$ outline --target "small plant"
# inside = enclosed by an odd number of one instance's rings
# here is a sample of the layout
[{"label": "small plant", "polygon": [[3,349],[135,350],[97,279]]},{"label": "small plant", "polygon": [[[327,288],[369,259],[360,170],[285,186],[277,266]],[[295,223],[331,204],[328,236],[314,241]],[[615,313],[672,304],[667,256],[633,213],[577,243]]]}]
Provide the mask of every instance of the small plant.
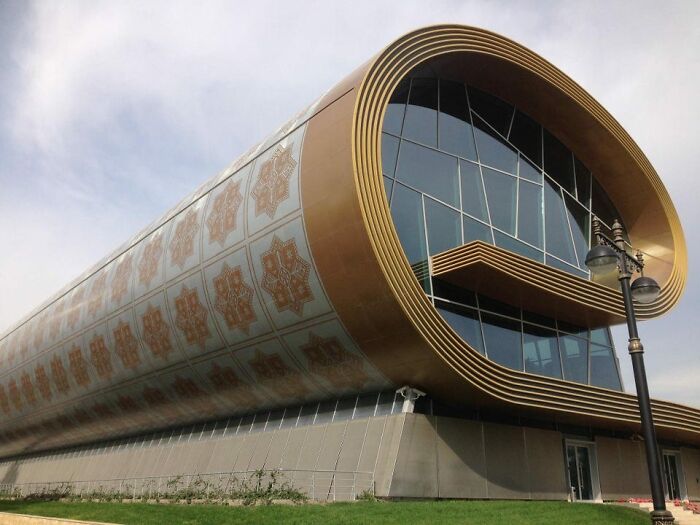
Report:
[{"label": "small plant", "polygon": [[373,502],[377,501],[377,499],[375,495],[373,490],[369,489],[365,489],[365,490],[356,495],[356,500],[361,501],[368,501]]}]

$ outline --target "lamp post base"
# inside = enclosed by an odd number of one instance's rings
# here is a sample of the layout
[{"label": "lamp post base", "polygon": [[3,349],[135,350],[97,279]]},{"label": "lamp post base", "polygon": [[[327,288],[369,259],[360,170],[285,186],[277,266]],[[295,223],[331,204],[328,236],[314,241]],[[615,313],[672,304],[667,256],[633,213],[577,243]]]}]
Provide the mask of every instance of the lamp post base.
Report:
[{"label": "lamp post base", "polygon": [[674,524],[674,518],[671,512],[667,510],[654,510],[650,513],[652,525],[670,525]]}]

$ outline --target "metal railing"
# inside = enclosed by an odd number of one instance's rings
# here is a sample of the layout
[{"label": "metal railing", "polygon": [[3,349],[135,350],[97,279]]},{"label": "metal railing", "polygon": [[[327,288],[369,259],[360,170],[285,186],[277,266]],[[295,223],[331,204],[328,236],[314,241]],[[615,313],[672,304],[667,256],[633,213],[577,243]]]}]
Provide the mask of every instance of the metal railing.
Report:
[{"label": "metal railing", "polygon": [[351,501],[362,495],[374,494],[374,474],[370,472],[325,470],[274,469],[270,470],[253,470],[131,478],[117,478],[113,479],[14,483],[0,483],[0,497],[72,497],[82,499],[106,499],[156,500],[171,499],[212,500],[227,500],[238,499],[246,494],[263,493],[284,494],[287,490],[300,492],[313,501]]}]

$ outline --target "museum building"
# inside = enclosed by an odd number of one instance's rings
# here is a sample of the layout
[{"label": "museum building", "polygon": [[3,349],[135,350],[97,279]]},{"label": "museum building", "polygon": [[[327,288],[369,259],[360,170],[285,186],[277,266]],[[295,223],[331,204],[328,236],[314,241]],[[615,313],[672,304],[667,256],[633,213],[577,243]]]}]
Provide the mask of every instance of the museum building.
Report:
[{"label": "museum building", "polygon": [[[0,338],[0,488],[38,484],[124,481],[280,469],[301,484],[315,475],[314,498],[334,498],[351,484],[350,498],[368,488],[383,497],[493,498],[603,500],[650,496],[637,397],[624,391],[609,326],[626,322],[616,275],[592,276],[585,264],[595,218],[606,233],[617,218],[626,228],[628,249],[643,253],[646,273],[661,283],[661,294],[652,303],[635,305],[639,319],[654,319],[678,303],[687,275],[687,251],[678,215],[656,171],[620,124],[575,82],[535,53],[504,37],[473,27],[447,25],[421,28],[398,39],[237,160],[26,317]],[[700,500],[700,409],[652,399],[667,498]]]}]

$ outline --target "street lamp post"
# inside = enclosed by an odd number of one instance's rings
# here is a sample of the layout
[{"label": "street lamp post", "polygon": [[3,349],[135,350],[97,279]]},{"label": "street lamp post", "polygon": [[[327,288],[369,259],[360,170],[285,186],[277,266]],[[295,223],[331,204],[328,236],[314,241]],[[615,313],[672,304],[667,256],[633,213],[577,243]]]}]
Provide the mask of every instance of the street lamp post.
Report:
[{"label": "street lamp post", "polygon": [[[592,273],[603,274],[613,271],[616,266],[625,308],[629,339],[628,349],[631,357],[641,419],[642,432],[644,439],[653,505],[651,520],[653,524],[672,524],[674,519],[671,513],[666,509],[659,454],[652,414],[643,356],[643,348],[638,334],[633,300],[643,303],[649,303],[657,298],[660,290],[659,285],[652,279],[643,275],[644,261],[640,251],[634,256],[627,253],[624,237],[624,230],[619,220],[615,220],[612,229],[612,239],[603,234],[598,219],[594,218],[592,228],[598,243],[587,253],[586,264]],[[637,272],[642,275],[631,283],[632,274]]]}]

